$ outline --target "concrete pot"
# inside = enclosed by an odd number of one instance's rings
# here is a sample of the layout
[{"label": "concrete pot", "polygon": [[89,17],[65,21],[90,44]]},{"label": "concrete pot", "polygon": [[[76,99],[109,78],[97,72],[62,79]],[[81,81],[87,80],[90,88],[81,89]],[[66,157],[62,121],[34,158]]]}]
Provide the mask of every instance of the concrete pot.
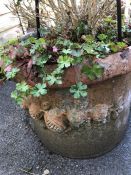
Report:
[{"label": "concrete pot", "polygon": [[[31,121],[31,125],[34,130],[48,149],[53,152],[67,157],[74,158],[90,158],[94,157],[99,156],[113,149],[121,140],[124,134],[127,127],[130,108],[131,98],[131,46],[123,52],[111,55],[107,58],[98,60],[99,64],[103,65],[104,69],[104,73],[102,77],[94,81],[89,81],[85,75],[81,74],[81,65],[72,67],[66,70],[63,79],[63,84],[58,86],[51,87],[49,93],[45,96],[38,99],[32,97],[25,102],[25,106],[29,109],[29,112],[32,117],[30,120]],[[78,100],[74,99],[69,92],[69,89],[71,85],[75,84],[76,81],[82,81],[88,85],[88,97]],[[54,68],[51,66],[46,67],[49,71]]]}]

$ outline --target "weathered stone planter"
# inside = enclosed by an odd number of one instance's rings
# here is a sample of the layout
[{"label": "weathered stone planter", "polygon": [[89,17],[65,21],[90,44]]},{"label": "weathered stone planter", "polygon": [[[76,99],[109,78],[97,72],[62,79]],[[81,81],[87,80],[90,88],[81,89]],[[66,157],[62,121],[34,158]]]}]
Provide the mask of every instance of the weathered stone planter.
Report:
[{"label": "weathered stone planter", "polygon": [[[63,80],[63,84],[59,86],[53,86],[50,91],[47,95],[38,99],[33,98],[29,99],[28,106],[31,116],[37,119],[31,119],[31,125],[42,141],[49,149],[50,151],[72,158],[86,158],[95,157],[103,154],[109,151],[115,147],[121,140],[127,127],[131,98],[131,48],[129,48],[122,53],[118,53],[110,56],[105,59],[99,59],[98,61],[104,68],[104,72],[103,77],[97,80],[93,81],[88,80],[81,72],[81,65],[69,68],[65,73]],[[81,81],[88,84],[88,97],[78,100],[73,99],[73,98],[69,92],[69,87],[77,81]],[[53,69],[50,65],[47,69]],[[42,119],[38,119],[39,117]]]}]

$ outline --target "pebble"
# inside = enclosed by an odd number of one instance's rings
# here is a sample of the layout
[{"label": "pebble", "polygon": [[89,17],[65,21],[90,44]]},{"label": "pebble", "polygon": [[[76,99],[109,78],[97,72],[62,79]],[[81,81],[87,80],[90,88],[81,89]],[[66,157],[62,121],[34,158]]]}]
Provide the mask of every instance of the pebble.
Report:
[{"label": "pebble", "polygon": [[45,172],[41,175],[49,175],[49,170],[47,169],[43,171]]}]

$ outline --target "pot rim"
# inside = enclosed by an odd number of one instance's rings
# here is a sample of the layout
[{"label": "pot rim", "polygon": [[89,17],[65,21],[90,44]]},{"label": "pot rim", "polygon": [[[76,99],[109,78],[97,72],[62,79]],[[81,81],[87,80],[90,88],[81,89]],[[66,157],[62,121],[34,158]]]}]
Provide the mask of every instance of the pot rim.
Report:
[{"label": "pot rim", "polygon": [[[62,81],[63,83],[60,85],[53,85],[48,88],[67,88],[72,86],[72,85],[76,84],[76,82],[80,81],[88,85],[95,84],[110,79],[114,77],[120,76],[128,73],[131,72],[131,46],[130,46],[124,50],[124,51],[113,54],[110,55],[103,59],[97,59],[96,62],[104,68],[104,71],[101,77],[94,80],[90,80],[85,74],[81,73],[82,66],[86,63],[73,66],[66,69],[65,70]],[[55,65],[48,65],[46,66],[49,70]]]},{"label": "pot rim", "polygon": [[[100,58],[96,60],[96,65],[97,63],[103,67],[104,71],[101,77],[94,80],[90,80],[85,74],[81,72],[83,65],[87,65],[84,63],[77,65],[72,66],[64,70],[64,73],[62,77],[62,81],[63,83],[59,85],[53,85],[49,86],[47,83],[47,85],[49,89],[64,88],[68,88],[80,81],[84,83],[85,84],[90,85],[102,82],[106,80],[110,79],[114,77],[120,76],[128,73],[131,72],[131,45],[121,52],[116,53],[108,56],[103,59]],[[46,65],[47,73],[48,71],[50,72],[54,70],[57,64],[53,64],[51,65]],[[35,86],[36,83],[32,81],[24,80],[31,86]],[[17,77],[15,79],[17,82]],[[21,71],[21,75],[22,77],[22,73]]]}]

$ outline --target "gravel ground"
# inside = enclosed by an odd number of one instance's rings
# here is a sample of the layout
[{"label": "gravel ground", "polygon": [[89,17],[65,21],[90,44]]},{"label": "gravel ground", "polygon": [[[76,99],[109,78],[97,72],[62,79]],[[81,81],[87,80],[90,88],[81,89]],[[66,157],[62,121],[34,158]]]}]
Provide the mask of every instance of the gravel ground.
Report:
[{"label": "gravel ground", "polygon": [[[22,110],[11,100],[9,95],[14,87],[14,83],[9,82],[4,85],[0,87],[0,175],[29,175],[27,174],[42,175],[44,170],[48,169],[50,171],[49,175],[131,175],[131,120],[129,124],[130,125],[128,129],[125,137],[121,144],[111,152],[101,157],[95,159],[83,160],[75,160],[66,158],[56,155],[50,153],[42,144],[38,138],[29,126],[28,123],[28,117],[24,111]],[[23,172],[30,170],[30,173]]]}]

